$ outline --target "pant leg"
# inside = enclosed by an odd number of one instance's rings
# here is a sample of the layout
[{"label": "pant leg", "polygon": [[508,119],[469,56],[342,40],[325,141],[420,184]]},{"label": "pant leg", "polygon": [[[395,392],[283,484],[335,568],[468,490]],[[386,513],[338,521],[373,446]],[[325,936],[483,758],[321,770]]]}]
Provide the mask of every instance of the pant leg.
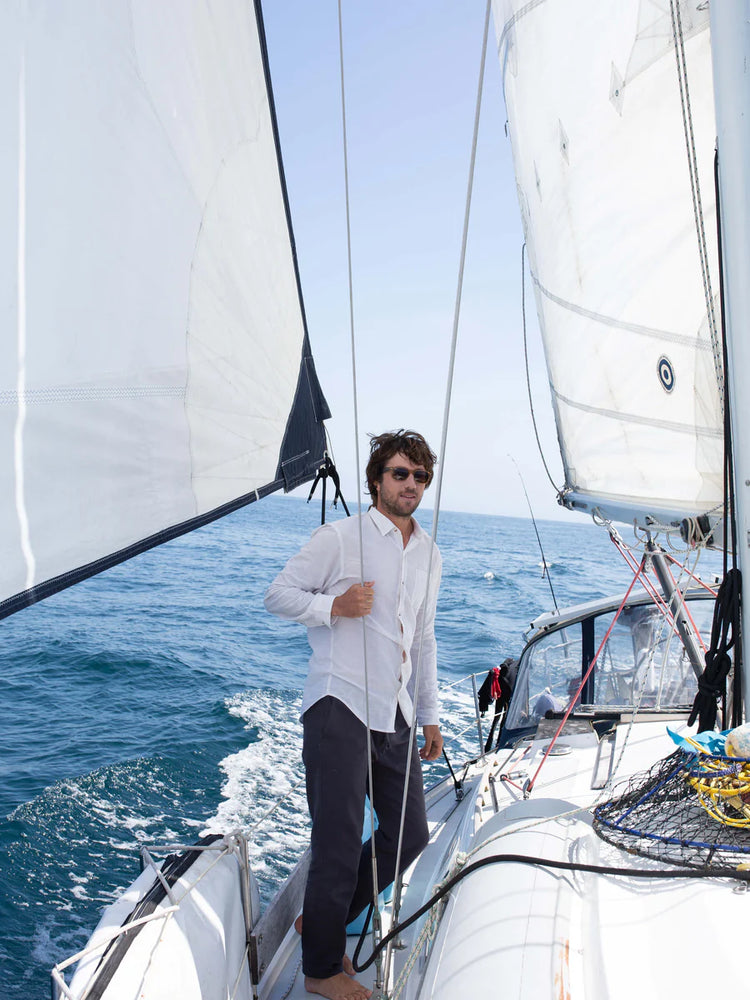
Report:
[{"label": "pant leg", "polygon": [[357,881],[367,778],[367,730],[359,719],[338,699],[328,696],[315,703],[304,715],[303,759],[305,764],[308,802],[312,822],[311,857],[303,910],[302,950],[304,974],[315,978],[327,978],[342,971],[342,960],[345,952],[347,916]]},{"label": "pant leg", "polygon": [[[396,872],[396,859],[409,740],[409,729],[399,709],[397,716],[395,733],[373,733],[373,784],[374,806],[379,825],[375,833],[375,844],[379,892],[393,882]],[[410,773],[400,868],[401,872],[411,864],[428,843],[429,837],[427,824],[422,771],[415,741],[409,763]],[[373,898],[371,844],[369,840],[361,849],[356,889],[351,902],[347,922],[355,919]]]}]

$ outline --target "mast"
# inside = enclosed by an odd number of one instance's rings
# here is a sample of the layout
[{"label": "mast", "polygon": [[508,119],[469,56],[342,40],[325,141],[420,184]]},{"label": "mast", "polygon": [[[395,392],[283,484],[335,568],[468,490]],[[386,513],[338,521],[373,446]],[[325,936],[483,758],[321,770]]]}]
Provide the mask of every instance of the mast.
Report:
[{"label": "mast", "polygon": [[[729,369],[728,375],[734,466],[738,561],[744,582],[750,580],[750,399],[746,379],[750,369],[750,204],[748,196],[747,180],[750,158],[750,0],[716,0],[710,4],[711,37],[720,187],[725,316]],[[745,718],[750,718],[750,657],[743,655],[743,686]],[[750,600],[745,598],[742,616],[742,634],[750,637]]]}]

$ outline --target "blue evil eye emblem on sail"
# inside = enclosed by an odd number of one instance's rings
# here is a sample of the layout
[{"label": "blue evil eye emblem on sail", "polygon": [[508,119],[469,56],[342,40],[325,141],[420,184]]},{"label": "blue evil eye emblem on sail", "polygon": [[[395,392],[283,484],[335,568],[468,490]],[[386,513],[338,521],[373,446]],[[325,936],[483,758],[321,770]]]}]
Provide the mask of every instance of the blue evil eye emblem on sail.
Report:
[{"label": "blue evil eye emblem on sail", "polygon": [[665,391],[670,392],[674,389],[675,377],[672,364],[666,356],[662,356],[658,362],[657,371],[660,382]]}]

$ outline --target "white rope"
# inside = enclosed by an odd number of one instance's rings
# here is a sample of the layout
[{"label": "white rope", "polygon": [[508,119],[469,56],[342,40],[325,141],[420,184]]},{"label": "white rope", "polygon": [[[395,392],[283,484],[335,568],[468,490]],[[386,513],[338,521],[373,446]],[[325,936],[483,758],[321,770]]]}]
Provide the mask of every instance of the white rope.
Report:
[{"label": "white rope", "polygon": [[[355,466],[358,471],[357,480],[357,496],[360,567],[360,584],[364,586],[364,565],[362,523],[362,491],[359,474],[360,462],[358,402],[353,287],[351,233],[346,116],[342,7],[341,0],[338,0],[338,13],[343,152],[347,245],[348,280],[352,374],[355,447]],[[367,747],[368,787],[370,801],[371,853],[373,892],[372,938],[374,950],[379,943],[381,922],[378,900],[378,884],[375,842],[374,788],[372,762],[372,741],[370,719],[369,686],[366,627],[366,617],[362,616],[362,627]],[[376,985],[380,987],[382,960],[379,955],[376,965]]]},{"label": "white rope", "polygon": [[291,980],[285,991],[279,998],[279,1000],[286,1000],[292,992],[298,975],[302,965],[302,958],[300,957],[298,961]]},{"label": "white rope", "polygon": [[[441,460],[438,467],[429,559],[426,586],[425,611],[422,616],[422,628],[420,634],[414,685],[414,706],[410,729],[399,832],[396,856],[396,871],[393,900],[392,923],[397,925],[401,904],[401,894],[402,884],[400,867],[408,792],[411,761],[415,742],[416,714],[420,687],[424,630],[433,564],[433,556],[437,536],[450,411],[464,274],[479,125],[491,7],[491,0],[487,0],[475,111],[467,192],[466,197],[460,258],[445,401],[440,451]],[[386,950],[385,975],[387,980],[391,965],[393,942],[389,942]]]},{"label": "white rope", "polygon": [[[400,975],[389,996],[389,1000],[397,1000],[407,985],[409,977],[424,946],[435,934],[439,922],[438,905],[432,907],[427,916],[423,927],[403,965]],[[437,886],[436,891],[441,887]]]},{"label": "white rope", "polygon": [[255,831],[262,825],[284,804],[290,801],[289,796],[300,788],[306,779],[303,776],[272,804],[272,805],[260,818],[247,829],[248,836]]}]

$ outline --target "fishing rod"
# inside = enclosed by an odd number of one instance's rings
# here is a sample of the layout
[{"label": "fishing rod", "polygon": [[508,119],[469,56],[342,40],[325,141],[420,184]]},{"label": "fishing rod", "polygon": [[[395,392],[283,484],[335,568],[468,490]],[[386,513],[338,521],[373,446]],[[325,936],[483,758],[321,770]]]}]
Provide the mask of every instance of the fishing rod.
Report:
[{"label": "fishing rod", "polygon": [[524,480],[519,467],[513,456],[508,455],[515,466],[525,495],[531,518],[542,558],[543,572],[543,576],[546,576],[551,593],[555,612],[559,612],[559,608],[557,602],[551,578],[551,573],[544,552],[540,536],[528,493],[526,489]]}]

